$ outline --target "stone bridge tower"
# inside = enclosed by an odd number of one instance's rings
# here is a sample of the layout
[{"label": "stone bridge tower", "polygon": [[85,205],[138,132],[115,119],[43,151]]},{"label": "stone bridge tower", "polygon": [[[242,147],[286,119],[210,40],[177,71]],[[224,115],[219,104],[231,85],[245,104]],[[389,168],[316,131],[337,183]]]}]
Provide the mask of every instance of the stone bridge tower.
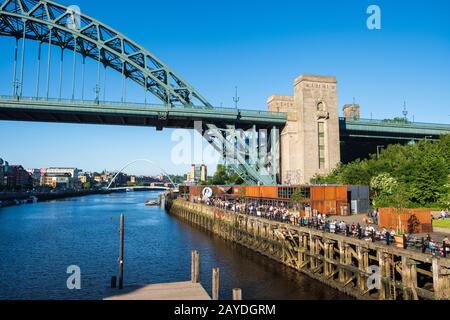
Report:
[{"label": "stone bridge tower", "polygon": [[289,184],[302,184],[307,183],[317,174],[328,174],[340,161],[340,145],[337,82],[334,76],[302,75],[294,81],[294,96],[278,95],[271,96],[268,101],[269,111],[278,112],[284,112],[288,114],[288,122],[281,134],[280,144],[281,162],[281,182]]}]

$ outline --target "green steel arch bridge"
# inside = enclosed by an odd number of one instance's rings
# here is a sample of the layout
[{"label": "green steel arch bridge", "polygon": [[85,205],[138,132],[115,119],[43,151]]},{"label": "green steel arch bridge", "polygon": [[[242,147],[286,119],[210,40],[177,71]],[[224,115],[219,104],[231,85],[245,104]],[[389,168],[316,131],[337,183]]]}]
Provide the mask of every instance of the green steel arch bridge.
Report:
[{"label": "green steel arch bridge", "polygon": [[[5,0],[0,2],[0,35],[12,39],[11,58],[13,67],[11,83],[3,83],[3,87],[11,89],[11,95],[0,96],[0,120],[15,121],[52,122],[156,127],[159,131],[165,128],[194,128],[195,122],[202,121],[202,133],[208,130],[207,139],[222,155],[227,150],[240,150],[232,153],[232,160],[226,164],[250,184],[275,184],[279,181],[278,172],[280,159],[278,140],[279,133],[287,122],[287,115],[283,113],[216,107],[210,103],[191,85],[149,51],[116,30],[83,13],[76,7],[67,7],[51,1],[41,0]],[[339,123],[344,162],[374,152],[373,145],[413,141],[425,138],[436,139],[442,134],[450,132],[450,125],[413,123],[395,124],[373,120],[350,120],[342,118]],[[106,98],[107,74],[110,70],[120,78],[121,96],[119,101],[110,102]],[[142,89],[143,103],[128,102],[126,98],[126,88],[130,83]],[[86,92],[85,81],[95,81],[94,95],[90,97]],[[70,94],[63,94],[63,87],[68,85],[62,80],[70,76]],[[33,80],[25,76],[25,68],[35,68]],[[37,48],[35,53],[29,54],[30,41]],[[241,130],[251,131],[251,137],[236,133]],[[55,76],[52,69],[59,69],[59,76]],[[64,66],[69,55],[69,67]],[[8,54],[4,53],[2,59],[8,59]],[[25,88],[34,87],[33,93]],[[85,70],[88,63],[94,66]],[[45,71],[46,77],[40,76]],[[5,74],[10,71],[2,70]]]}]

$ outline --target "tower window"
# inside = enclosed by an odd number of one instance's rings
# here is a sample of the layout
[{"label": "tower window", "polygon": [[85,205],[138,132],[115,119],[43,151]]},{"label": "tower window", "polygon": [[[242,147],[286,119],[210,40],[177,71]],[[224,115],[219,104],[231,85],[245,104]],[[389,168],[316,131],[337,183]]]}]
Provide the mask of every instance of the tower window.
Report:
[{"label": "tower window", "polygon": [[319,122],[318,125],[318,145],[319,165],[319,169],[323,169],[325,168],[326,160],[326,155],[325,136],[325,123],[323,122]]}]

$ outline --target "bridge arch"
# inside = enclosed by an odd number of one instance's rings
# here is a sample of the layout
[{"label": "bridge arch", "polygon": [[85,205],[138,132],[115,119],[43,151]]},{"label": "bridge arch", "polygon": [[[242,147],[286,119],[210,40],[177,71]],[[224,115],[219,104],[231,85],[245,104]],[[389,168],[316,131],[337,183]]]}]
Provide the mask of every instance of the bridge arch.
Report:
[{"label": "bridge arch", "polygon": [[[57,46],[64,50],[70,50],[82,55],[84,64],[86,56],[98,62],[99,68],[102,63],[106,67],[110,67],[138,84],[157,98],[165,105],[172,107],[179,105],[186,107],[212,108],[208,101],[197,91],[154,55],[138,44],[112,28],[85,14],[77,12],[71,7],[67,7],[51,1],[43,0],[0,0],[0,35],[16,38],[16,51],[19,39],[22,39],[24,45],[26,39],[38,41],[40,45],[45,44]],[[21,73],[23,79],[23,65]]]},{"label": "bridge arch", "polygon": [[128,163],[122,168],[119,171],[113,178],[111,182],[109,184],[107,188],[108,189],[110,189],[111,185],[115,182],[116,178],[125,170],[132,165],[138,162],[145,162],[149,163],[158,167],[170,181],[174,187],[176,185],[170,177],[168,173],[160,166],[155,162],[151,160],[145,159],[137,159]]},{"label": "bridge arch", "polygon": [[[13,75],[13,93],[11,97],[4,98],[0,97],[0,107],[4,107],[5,113],[0,112],[0,119],[14,120],[9,114],[20,115],[20,121],[27,121],[155,126],[160,130],[169,125],[177,127],[192,127],[196,120],[205,120],[205,129],[214,130],[219,126],[228,124],[247,128],[254,125],[255,133],[257,126],[268,127],[273,133],[286,123],[285,116],[280,117],[273,114],[251,111],[228,109],[216,109],[196,90],[150,52],[135,42],[114,29],[83,13],[75,6],[66,6],[47,0],[0,0],[0,35],[15,39],[15,49]],[[268,160],[255,165],[247,161],[250,150],[248,140],[240,139],[240,143],[245,153],[244,157],[237,151],[236,162],[228,165],[249,184],[276,184],[276,170],[272,169],[272,175],[268,173]],[[31,40],[38,48],[36,63],[36,96],[31,98],[23,96],[24,80],[24,69],[28,69],[25,58],[28,49],[27,40]],[[107,66],[122,76],[122,102],[106,101]],[[64,55],[65,50],[73,52],[72,81],[72,100],[62,99]],[[61,52],[59,63],[59,99],[53,99],[49,97],[52,51],[55,47],[59,47]],[[145,92],[145,105],[124,103],[125,88],[124,81],[129,79],[143,88]],[[97,68],[92,70],[93,78],[96,83],[94,90],[96,97],[94,103],[84,100],[85,67],[87,62],[93,61]],[[39,97],[41,66],[41,47],[48,48],[47,60],[46,97]],[[81,101],[75,100],[77,65],[78,56],[82,55],[81,86]],[[232,150],[236,147],[221,133],[209,141],[215,140],[215,147],[222,151],[225,144],[227,150]],[[147,92],[151,93],[163,105],[147,105]],[[104,65],[103,103],[100,103],[101,65]],[[276,143],[266,143],[265,147],[277,152]],[[272,134],[271,142],[275,142],[276,134]],[[270,168],[279,168],[276,163]],[[18,51],[21,42],[21,53]]]}]

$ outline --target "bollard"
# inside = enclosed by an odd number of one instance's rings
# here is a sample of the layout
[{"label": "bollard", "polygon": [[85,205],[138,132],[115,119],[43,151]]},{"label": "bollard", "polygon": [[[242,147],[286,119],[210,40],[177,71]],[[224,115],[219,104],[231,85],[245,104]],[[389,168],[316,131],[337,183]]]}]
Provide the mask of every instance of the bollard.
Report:
[{"label": "bollard", "polygon": [[220,269],[218,268],[213,268],[212,277],[212,300],[218,300],[219,298],[219,277]]},{"label": "bollard", "polygon": [[120,219],[120,245],[119,264],[119,289],[123,289],[123,274],[124,254],[124,216],[125,215],[121,214]]},{"label": "bollard", "polygon": [[112,276],[111,279],[111,288],[117,288],[117,276]]},{"label": "bollard", "polygon": [[447,257],[447,253],[446,249],[447,251],[447,246],[445,241],[443,241],[443,246],[442,244],[443,252],[443,257],[445,258]]},{"label": "bollard", "polygon": [[403,236],[403,248],[406,249],[407,249],[408,245],[407,240],[408,240],[405,234]]},{"label": "bollard", "polygon": [[232,292],[233,292],[233,300],[242,300],[242,290],[238,288],[234,288]]},{"label": "bollard", "polygon": [[198,283],[199,281],[199,255],[198,251],[194,250],[193,252],[192,250],[191,267],[191,281],[194,283]]}]

